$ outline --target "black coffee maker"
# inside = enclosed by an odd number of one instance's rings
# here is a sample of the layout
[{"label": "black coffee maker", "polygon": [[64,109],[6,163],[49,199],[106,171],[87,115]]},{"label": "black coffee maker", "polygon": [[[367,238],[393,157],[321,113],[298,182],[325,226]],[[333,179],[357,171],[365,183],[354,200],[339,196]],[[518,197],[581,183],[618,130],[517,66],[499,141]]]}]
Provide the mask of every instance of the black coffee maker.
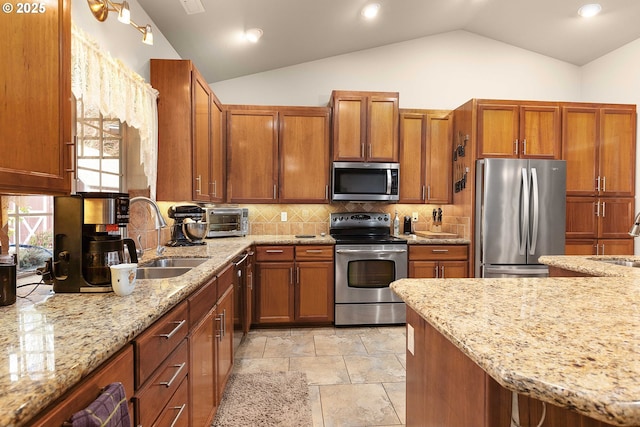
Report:
[{"label": "black coffee maker", "polygon": [[86,292],[112,292],[110,266],[127,262],[138,263],[135,245],[132,239],[122,238],[129,220],[129,196],[125,193],[109,193],[87,192],[69,196],[54,197],[54,252],[52,265],[53,275],[53,291],[59,293]]}]

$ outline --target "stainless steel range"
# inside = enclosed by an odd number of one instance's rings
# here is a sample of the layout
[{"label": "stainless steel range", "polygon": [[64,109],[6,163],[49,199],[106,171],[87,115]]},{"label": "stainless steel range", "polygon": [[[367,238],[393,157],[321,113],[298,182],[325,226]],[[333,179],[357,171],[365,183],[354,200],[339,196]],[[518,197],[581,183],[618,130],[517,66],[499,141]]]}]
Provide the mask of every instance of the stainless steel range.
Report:
[{"label": "stainless steel range", "polygon": [[408,251],[406,240],[390,235],[391,218],[389,213],[359,213],[331,213],[330,218],[330,234],[336,240],[335,253],[335,322],[336,326],[382,324],[402,324],[406,322],[406,305],[393,293],[389,286],[394,280],[407,277]]}]

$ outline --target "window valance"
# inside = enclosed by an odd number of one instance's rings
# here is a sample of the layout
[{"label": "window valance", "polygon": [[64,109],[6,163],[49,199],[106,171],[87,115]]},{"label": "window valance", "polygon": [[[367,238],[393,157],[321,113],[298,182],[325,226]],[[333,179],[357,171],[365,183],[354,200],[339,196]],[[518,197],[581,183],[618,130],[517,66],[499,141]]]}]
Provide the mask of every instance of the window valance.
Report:
[{"label": "window valance", "polygon": [[113,59],[108,52],[104,52],[94,40],[85,32],[74,24],[72,28],[72,71],[71,88],[75,97],[83,100],[85,104],[97,107],[103,116],[118,119],[139,130],[140,138],[140,157],[151,193],[151,197],[155,200],[157,171],[157,100],[158,92],[139,75],[130,69],[118,59]]}]

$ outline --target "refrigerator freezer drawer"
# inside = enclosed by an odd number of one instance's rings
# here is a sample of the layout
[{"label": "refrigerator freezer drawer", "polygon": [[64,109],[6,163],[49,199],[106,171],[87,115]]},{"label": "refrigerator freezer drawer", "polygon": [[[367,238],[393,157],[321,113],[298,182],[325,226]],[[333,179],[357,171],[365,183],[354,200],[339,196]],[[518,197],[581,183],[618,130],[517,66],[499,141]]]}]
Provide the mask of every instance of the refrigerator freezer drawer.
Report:
[{"label": "refrigerator freezer drawer", "polygon": [[532,277],[548,277],[549,273],[548,266],[544,265],[484,265],[482,268],[482,277],[487,278],[509,278]]}]

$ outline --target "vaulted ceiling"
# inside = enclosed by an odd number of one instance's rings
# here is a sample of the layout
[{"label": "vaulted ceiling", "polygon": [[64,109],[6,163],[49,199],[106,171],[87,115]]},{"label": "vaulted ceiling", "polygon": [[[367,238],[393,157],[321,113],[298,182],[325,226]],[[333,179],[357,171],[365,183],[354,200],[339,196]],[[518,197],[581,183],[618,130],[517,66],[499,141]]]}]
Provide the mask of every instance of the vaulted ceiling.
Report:
[{"label": "vaulted ceiling", "polygon": [[[464,30],[577,65],[585,64],[640,37],[640,0],[599,0],[603,11],[596,17],[585,19],[577,16],[577,10],[587,0],[274,0],[199,0],[205,11],[188,15],[182,3],[197,6],[198,0],[139,0],[140,4],[181,57],[194,60],[207,81],[211,83],[315,60],[456,30]],[[363,5],[374,1],[381,5],[379,16],[370,21],[363,20],[360,13]],[[257,44],[251,44],[242,39],[243,31],[255,27],[261,28],[264,34]]]}]

